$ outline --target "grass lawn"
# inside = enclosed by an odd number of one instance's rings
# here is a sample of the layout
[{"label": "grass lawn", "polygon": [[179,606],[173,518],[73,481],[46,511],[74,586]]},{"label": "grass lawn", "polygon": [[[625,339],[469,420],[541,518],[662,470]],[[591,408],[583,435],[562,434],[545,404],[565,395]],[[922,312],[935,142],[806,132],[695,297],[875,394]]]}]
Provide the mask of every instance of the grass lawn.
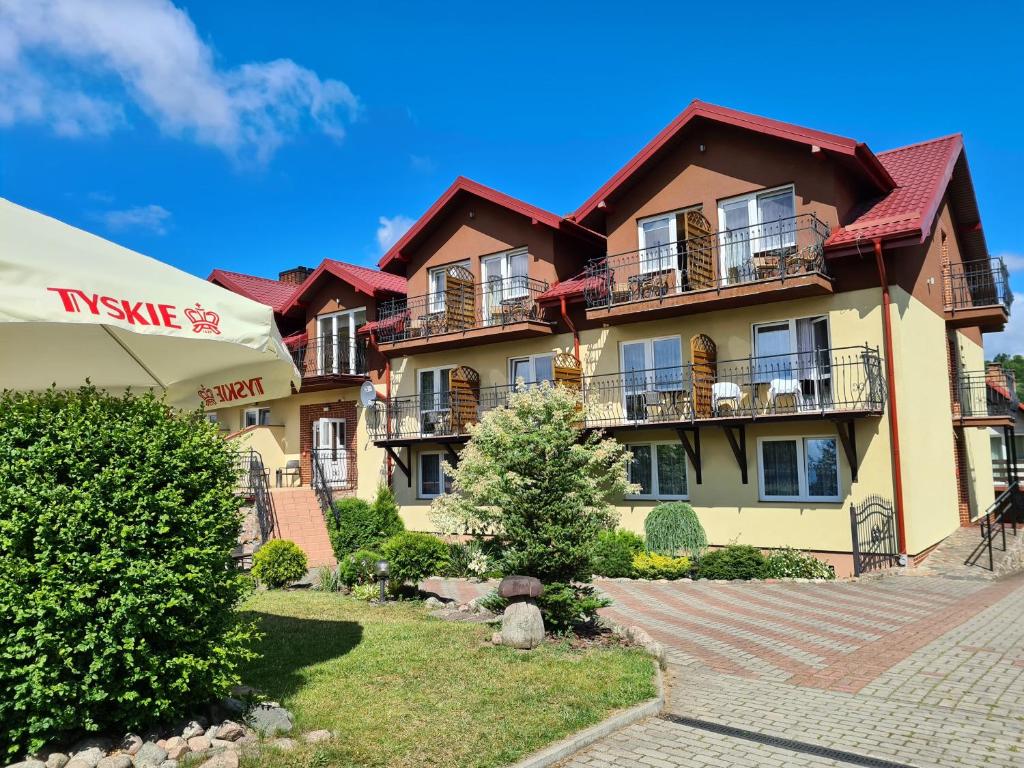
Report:
[{"label": "grass lawn", "polygon": [[630,706],[654,695],[654,660],[637,650],[615,647],[574,651],[564,644],[548,644],[530,654],[489,645],[490,627],[433,620],[420,603],[397,603],[379,607],[329,592],[256,592],[245,605],[248,617],[257,619],[266,635],[260,646],[263,658],[248,665],[242,680],[262,690],[294,712],[298,731],[327,728],[341,735],[335,741],[286,753],[265,750],[262,756],[245,758],[245,768],[376,766],[420,766],[483,767],[505,765],[564,736],[599,721],[614,709]]}]

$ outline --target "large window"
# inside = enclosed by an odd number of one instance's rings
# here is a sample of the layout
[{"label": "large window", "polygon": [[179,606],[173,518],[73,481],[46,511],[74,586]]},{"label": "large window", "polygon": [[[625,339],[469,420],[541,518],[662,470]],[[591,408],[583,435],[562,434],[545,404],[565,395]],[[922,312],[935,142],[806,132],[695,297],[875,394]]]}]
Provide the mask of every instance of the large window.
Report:
[{"label": "large window", "polygon": [[270,424],[270,413],[271,409],[267,406],[262,408],[247,408],[244,412],[244,416],[243,427],[246,428],[256,426],[266,426]]},{"label": "large window", "polygon": [[830,334],[827,316],[814,316],[752,325],[753,356],[753,383],[769,385],[770,395],[786,394],[796,398],[800,406],[819,407],[832,402]]},{"label": "large window", "polygon": [[451,477],[443,471],[443,454],[439,452],[426,452],[419,455],[419,497],[424,498],[433,498],[451,492]]},{"label": "large window", "polygon": [[675,244],[678,238],[677,229],[677,215],[675,212],[638,220],[639,260],[639,272],[645,274],[674,270],[677,266]]},{"label": "large window", "polygon": [[778,266],[778,260],[796,245],[796,214],[794,187],[789,186],[721,201],[718,206],[721,254],[721,274],[727,283],[749,281],[770,273],[770,262]]},{"label": "large window", "polygon": [[355,374],[366,373],[359,368],[365,368],[357,352],[357,338],[356,329],[366,322],[366,308],[359,308],[317,317],[318,346],[316,350],[317,356],[317,375],[342,374]]},{"label": "large window", "polygon": [[553,382],[554,378],[553,365],[553,354],[535,355],[509,359],[509,382],[516,386],[521,379],[526,386],[532,386],[544,381]]},{"label": "large window", "polygon": [[418,371],[418,390],[420,413],[420,431],[424,434],[442,434],[447,432],[450,426],[450,380],[449,375],[452,367],[439,367],[441,368],[422,369]]},{"label": "large window", "polygon": [[681,395],[684,390],[682,360],[682,348],[680,336],[621,343],[620,351],[623,380],[624,409],[628,420],[647,420],[649,407],[655,413],[660,406],[662,399]]},{"label": "large window", "polygon": [[626,447],[632,452],[633,458],[629,466],[629,481],[638,484],[641,489],[630,498],[685,499],[688,493],[685,453],[680,443],[657,443],[631,444]]},{"label": "large window", "polygon": [[799,438],[759,438],[758,443],[758,467],[761,499],[777,501],[840,501],[840,481],[837,437],[803,437]]},{"label": "large window", "polygon": [[526,247],[481,258],[481,272],[484,295],[484,322],[488,324],[501,322],[508,307],[528,297],[528,253]]}]

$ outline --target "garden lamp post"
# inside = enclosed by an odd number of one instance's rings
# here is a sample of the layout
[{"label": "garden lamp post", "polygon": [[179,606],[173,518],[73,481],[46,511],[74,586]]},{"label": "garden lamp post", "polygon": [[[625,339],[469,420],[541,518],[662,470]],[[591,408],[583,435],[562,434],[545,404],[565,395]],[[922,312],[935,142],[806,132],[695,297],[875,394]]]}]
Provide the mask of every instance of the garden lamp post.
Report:
[{"label": "garden lamp post", "polygon": [[389,574],[389,563],[385,560],[380,560],[376,562],[376,572],[380,586],[380,603],[383,604],[386,600],[386,596],[385,589]]}]

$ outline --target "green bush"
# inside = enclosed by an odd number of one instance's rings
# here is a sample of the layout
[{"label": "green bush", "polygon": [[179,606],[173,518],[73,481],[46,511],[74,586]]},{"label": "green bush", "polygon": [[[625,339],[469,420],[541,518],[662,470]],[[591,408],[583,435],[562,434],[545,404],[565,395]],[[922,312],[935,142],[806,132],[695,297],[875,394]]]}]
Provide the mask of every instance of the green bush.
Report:
[{"label": "green bush", "polygon": [[247,592],[247,579],[231,561],[241,522],[235,489],[237,456],[214,427],[198,416],[175,416],[154,396],[111,396],[88,386],[76,392],[0,393],[0,764],[82,732],[122,732],[172,720],[224,693],[238,681],[239,664],[252,657],[253,626],[240,622],[235,608]]},{"label": "green bush", "polygon": [[677,579],[689,576],[691,571],[691,562],[687,556],[675,558],[653,553],[642,552],[635,555],[632,562],[632,568],[636,578],[645,579]]},{"label": "green bush", "polygon": [[359,584],[367,584],[376,581],[376,563],[384,558],[380,553],[369,550],[359,550],[341,558],[338,565],[338,578],[341,583],[349,587]]},{"label": "green bush", "polygon": [[358,584],[351,588],[350,596],[356,599],[366,601],[378,600],[380,596],[380,589],[376,584],[370,583]]},{"label": "green bush", "polygon": [[274,539],[265,544],[255,553],[252,572],[258,581],[269,588],[279,588],[302,578],[308,573],[308,563],[306,553],[293,542],[288,540]]},{"label": "green bush", "polygon": [[390,569],[390,579],[396,588],[406,582],[417,583],[428,577],[444,573],[448,567],[448,547],[441,539],[429,534],[406,531],[398,534],[387,540],[380,549],[383,559],[388,561]]},{"label": "green bush", "polygon": [[314,587],[317,591],[328,592],[342,592],[345,586],[341,580],[339,574],[338,569],[325,566],[317,569],[316,579]]},{"label": "green bush", "polygon": [[340,562],[345,555],[363,549],[375,550],[387,539],[404,530],[404,526],[399,515],[398,506],[390,489],[383,485],[378,488],[376,498],[372,504],[357,498],[343,498],[334,503],[333,514],[327,515],[327,527],[335,556]]},{"label": "green bush", "polygon": [[730,544],[724,548],[707,552],[702,558],[698,565],[699,577],[705,579],[730,580],[746,580],[763,578],[765,566],[765,558],[761,551],[749,545]]},{"label": "green bush", "polygon": [[593,574],[612,578],[629,577],[633,575],[633,557],[644,550],[644,539],[633,532],[623,529],[613,531],[601,531],[598,535],[594,548],[593,561]]},{"label": "green bush", "polygon": [[763,573],[763,578],[800,578],[829,580],[835,578],[835,573],[827,564],[812,556],[791,548],[784,548],[772,552],[767,556]]},{"label": "green bush", "polygon": [[595,589],[590,585],[553,583],[544,585],[543,590],[537,602],[543,614],[546,631],[556,634],[566,634],[582,623],[590,621],[600,608],[611,605],[611,601],[598,595]]},{"label": "green bush", "polygon": [[672,557],[684,552],[693,560],[698,560],[707,546],[706,534],[693,508],[685,502],[661,503],[649,512],[644,522],[646,544],[649,551]]},{"label": "green bush", "polygon": [[443,575],[453,578],[465,578],[470,575],[469,566],[471,554],[467,545],[461,542],[453,542],[448,544],[448,564]]}]

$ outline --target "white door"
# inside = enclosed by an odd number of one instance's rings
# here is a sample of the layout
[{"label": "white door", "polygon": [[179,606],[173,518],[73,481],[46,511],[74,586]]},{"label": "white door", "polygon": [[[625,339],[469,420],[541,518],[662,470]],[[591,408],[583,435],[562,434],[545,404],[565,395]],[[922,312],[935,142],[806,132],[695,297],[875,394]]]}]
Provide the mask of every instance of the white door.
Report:
[{"label": "white door", "polygon": [[725,284],[743,282],[746,274],[750,272],[751,250],[751,219],[750,200],[740,200],[721,204],[720,208],[721,246],[721,254],[720,273]]},{"label": "white door", "polygon": [[330,487],[342,485],[347,481],[348,454],[346,436],[346,421],[340,418],[321,418],[313,423],[313,471],[317,479],[323,478]]}]

